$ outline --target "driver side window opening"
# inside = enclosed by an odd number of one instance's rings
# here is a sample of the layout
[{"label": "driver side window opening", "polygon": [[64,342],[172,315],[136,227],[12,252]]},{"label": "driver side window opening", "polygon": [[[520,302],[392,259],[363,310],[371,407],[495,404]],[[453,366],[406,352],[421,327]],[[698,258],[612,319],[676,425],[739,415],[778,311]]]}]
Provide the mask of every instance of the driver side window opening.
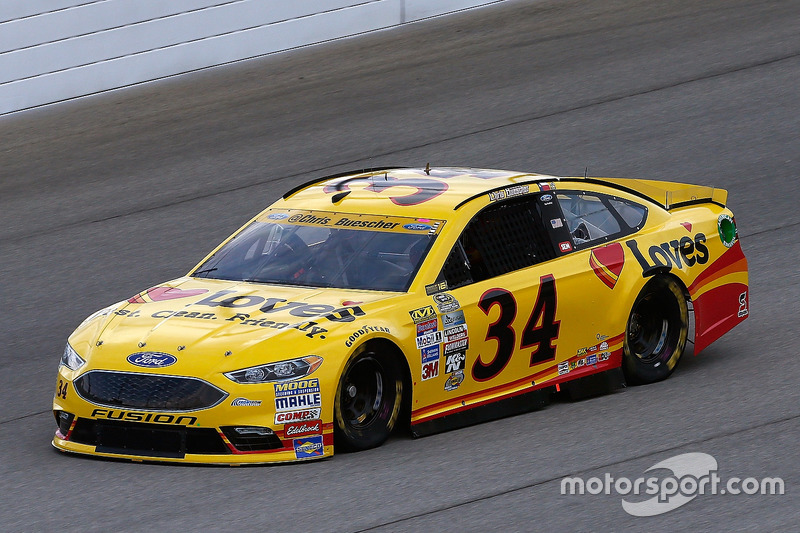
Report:
[{"label": "driver side window opening", "polygon": [[520,269],[554,258],[555,254],[550,240],[541,223],[541,217],[531,197],[489,206],[475,216],[466,228],[451,251],[438,279],[447,281],[450,289],[491,278]]}]

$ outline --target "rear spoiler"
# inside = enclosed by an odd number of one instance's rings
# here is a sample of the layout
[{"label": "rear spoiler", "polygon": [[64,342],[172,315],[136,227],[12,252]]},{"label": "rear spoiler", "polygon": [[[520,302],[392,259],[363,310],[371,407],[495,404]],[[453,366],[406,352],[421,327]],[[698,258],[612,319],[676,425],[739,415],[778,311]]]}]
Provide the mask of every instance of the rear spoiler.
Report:
[{"label": "rear spoiler", "polygon": [[672,182],[649,180],[618,178],[576,178],[574,180],[605,185],[619,189],[649,200],[668,210],[686,206],[708,203],[716,204],[722,207],[726,206],[728,192],[726,190],[717,188]]}]

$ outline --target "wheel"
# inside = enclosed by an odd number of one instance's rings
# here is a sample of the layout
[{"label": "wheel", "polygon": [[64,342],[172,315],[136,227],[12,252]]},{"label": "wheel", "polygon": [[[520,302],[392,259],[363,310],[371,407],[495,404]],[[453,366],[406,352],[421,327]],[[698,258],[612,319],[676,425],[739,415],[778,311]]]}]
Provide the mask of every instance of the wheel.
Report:
[{"label": "wheel", "polygon": [[627,323],[623,348],[623,369],[627,382],[635,384],[650,383],[666,379],[676,367],[684,351],[688,335],[688,307],[680,286],[672,277],[660,276],[654,278],[647,283],[635,300]]},{"label": "wheel", "polygon": [[396,358],[389,355],[379,353],[369,348],[365,348],[350,360],[344,370],[338,386],[334,407],[335,425],[334,431],[336,448],[346,451],[359,451],[379,446],[387,439],[398,420],[403,399],[403,384],[402,373]]}]

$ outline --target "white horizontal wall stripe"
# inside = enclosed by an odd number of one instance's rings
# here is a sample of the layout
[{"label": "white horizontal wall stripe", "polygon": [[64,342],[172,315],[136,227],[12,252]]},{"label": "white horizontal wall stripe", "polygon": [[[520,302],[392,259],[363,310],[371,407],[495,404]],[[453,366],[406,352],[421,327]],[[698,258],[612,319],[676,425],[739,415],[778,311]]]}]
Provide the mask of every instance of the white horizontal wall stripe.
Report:
[{"label": "white horizontal wall stripe", "polygon": [[[279,51],[397,25],[405,22],[498,1],[492,0],[294,0],[174,0],[169,2],[149,0],[104,0],[88,3],[69,0],[74,7],[31,16],[0,24],[0,46],[11,47],[0,53],[0,115],[18,110],[117,88]],[[17,0],[0,0],[0,17],[21,13],[12,9]],[[6,28],[23,28],[22,22],[32,25],[15,40],[8,37]],[[39,9],[61,5],[67,2],[30,0]],[[47,26],[59,31],[47,32]]]},{"label": "white horizontal wall stripe", "polygon": [[51,12],[80,5],[84,5],[100,3],[107,0],[4,0],[0,0],[0,22],[10,20]]},{"label": "white horizontal wall stripe", "polygon": [[[235,32],[315,15],[314,0],[297,0],[291,4],[269,6],[262,0],[243,0],[238,2],[144,22],[56,42],[0,54],[0,84],[104,61]],[[331,0],[330,6],[333,10],[351,7],[354,0]],[[372,0],[363,5],[371,3],[380,3],[379,0]],[[209,28],[213,28],[214,33],[209,36]]]},{"label": "white horizontal wall stripe", "polygon": [[12,21],[0,24],[0,52],[20,49],[44,43],[50,43],[74,37],[184,13],[228,3],[239,3],[247,0],[216,1],[202,0],[171,0],[167,2],[160,0],[109,0],[101,2]]},{"label": "white horizontal wall stripe", "polygon": [[470,0],[405,0],[405,19],[401,22],[410,22],[420,20],[426,18],[456,11],[488,4],[501,1],[501,0]]}]

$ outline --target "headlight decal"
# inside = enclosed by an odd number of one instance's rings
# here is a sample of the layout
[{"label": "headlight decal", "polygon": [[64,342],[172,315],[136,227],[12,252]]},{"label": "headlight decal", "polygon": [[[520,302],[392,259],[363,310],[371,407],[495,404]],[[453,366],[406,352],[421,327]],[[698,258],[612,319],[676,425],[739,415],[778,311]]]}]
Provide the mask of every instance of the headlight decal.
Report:
[{"label": "headlight decal", "polygon": [[287,381],[297,379],[308,375],[314,372],[323,362],[323,358],[315,355],[310,355],[304,357],[272,363],[265,364],[242,369],[223,374],[229,379],[240,384],[261,384],[265,383]]},{"label": "headlight decal", "polygon": [[64,351],[61,357],[60,364],[74,371],[79,369],[85,364],[85,360],[79,356],[75,350],[67,343],[65,347]]}]

